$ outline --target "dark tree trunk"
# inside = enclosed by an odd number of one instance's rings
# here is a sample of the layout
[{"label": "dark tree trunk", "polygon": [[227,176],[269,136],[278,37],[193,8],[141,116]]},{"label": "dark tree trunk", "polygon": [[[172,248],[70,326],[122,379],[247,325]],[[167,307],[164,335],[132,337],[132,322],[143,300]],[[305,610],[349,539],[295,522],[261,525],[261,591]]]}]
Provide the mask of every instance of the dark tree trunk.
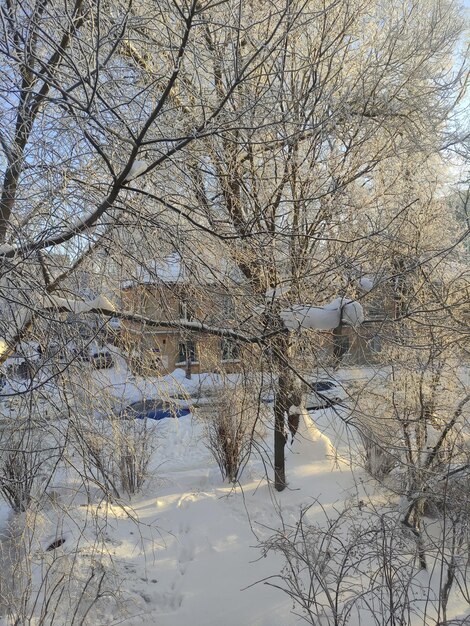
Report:
[{"label": "dark tree trunk", "polygon": [[300,418],[300,407],[302,400],[302,392],[297,380],[295,374],[289,366],[293,355],[293,349],[291,337],[287,334],[277,336],[274,344],[273,357],[278,374],[278,382],[275,399],[274,408],[275,425],[274,434],[274,486],[277,491],[283,491],[287,485],[285,474],[285,446],[288,436],[287,426],[293,439],[297,431]]}]

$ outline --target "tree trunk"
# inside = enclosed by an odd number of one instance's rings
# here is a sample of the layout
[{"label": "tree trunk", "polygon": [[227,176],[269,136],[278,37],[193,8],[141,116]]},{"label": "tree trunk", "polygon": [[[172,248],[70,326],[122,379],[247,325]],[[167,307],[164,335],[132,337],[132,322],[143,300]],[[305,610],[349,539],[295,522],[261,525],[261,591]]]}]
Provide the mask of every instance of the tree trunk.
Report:
[{"label": "tree trunk", "polygon": [[283,491],[287,485],[285,474],[285,446],[288,436],[287,425],[294,439],[300,421],[300,407],[302,400],[302,393],[300,385],[296,379],[295,374],[289,366],[293,355],[293,347],[290,335],[284,334],[276,337],[274,344],[273,357],[278,374],[278,383],[275,397],[274,410],[275,423],[274,434],[274,486],[277,491]]},{"label": "tree trunk", "polygon": [[285,415],[284,408],[280,399],[280,389],[277,390],[274,408],[275,421],[274,438],[274,486],[277,491],[283,491],[287,485],[285,475],[285,445],[286,441],[285,428]]}]

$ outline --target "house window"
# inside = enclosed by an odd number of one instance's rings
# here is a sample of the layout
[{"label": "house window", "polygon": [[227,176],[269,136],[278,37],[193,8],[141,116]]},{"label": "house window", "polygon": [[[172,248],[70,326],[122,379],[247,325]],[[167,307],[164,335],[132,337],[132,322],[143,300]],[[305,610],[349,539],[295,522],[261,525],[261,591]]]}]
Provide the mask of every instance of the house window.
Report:
[{"label": "house window", "polygon": [[149,361],[153,367],[158,368],[162,366],[163,362],[161,352],[159,347],[155,347],[150,350],[149,351]]},{"label": "house window", "polygon": [[240,345],[231,340],[227,339],[223,339],[221,342],[221,349],[222,361],[240,361]]},{"label": "house window", "polygon": [[227,295],[228,296],[224,296],[223,301],[223,314],[225,319],[229,319],[230,320],[235,318],[235,307],[234,302],[232,297]]},{"label": "house window", "polygon": [[189,341],[179,343],[178,354],[178,364],[187,363],[189,359],[191,363],[197,363],[197,359],[196,346],[193,340],[187,340]]}]

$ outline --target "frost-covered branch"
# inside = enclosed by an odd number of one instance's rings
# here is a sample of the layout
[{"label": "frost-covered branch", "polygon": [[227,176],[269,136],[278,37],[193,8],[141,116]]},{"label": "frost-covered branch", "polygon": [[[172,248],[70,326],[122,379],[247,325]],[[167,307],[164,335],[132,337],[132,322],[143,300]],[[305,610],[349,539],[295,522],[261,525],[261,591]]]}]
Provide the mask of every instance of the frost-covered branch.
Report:
[{"label": "frost-covered branch", "polygon": [[55,310],[59,312],[69,312],[77,314],[100,314],[108,317],[141,324],[151,327],[172,328],[228,338],[248,344],[261,344],[269,338],[276,335],[284,333],[286,329],[281,329],[268,333],[252,336],[227,328],[209,325],[202,322],[181,320],[159,320],[154,318],[116,309],[112,303],[103,295],[89,301],[83,301],[50,295],[44,297],[43,307],[47,310]]}]

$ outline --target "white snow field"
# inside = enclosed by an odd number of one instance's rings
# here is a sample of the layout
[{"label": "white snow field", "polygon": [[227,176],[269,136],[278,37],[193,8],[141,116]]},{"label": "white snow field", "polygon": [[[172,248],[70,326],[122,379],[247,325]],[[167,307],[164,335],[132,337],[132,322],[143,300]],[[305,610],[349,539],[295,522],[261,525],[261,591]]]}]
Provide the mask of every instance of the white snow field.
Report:
[{"label": "white snow field", "polygon": [[[150,475],[140,494],[108,502],[98,488],[85,491],[77,470],[60,471],[47,491],[51,496],[36,512],[12,516],[3,501],[0,505],[0,544],[3,562],[3,595],[25,583],[16,580],[15,565],[27,563],[32,575],[32,586],[28,591],[32,617],[30,626],[114,626],[295,626],[304,623],[301,609],[282,591],[276,588],[284,563],[279,553],[263,551],[260,544],[280,529],[286,534],[298,521],[302,507],[310,505],[308,521],[328,526],[327,518],[333,519],[346,507],[367,519],[370,511],[376,513],[372,526],[387,518],[378,512],[385,501],[361,470],[353,470],[339,455],[348,445],[339,412],[329,409],[304,414],[295,442],[286,446],[288,488],[281,493],[275,492],[266,476],[272,477],[272,423],[265,424],[265,436],[249,460],[237,486],[222,481],[219,469],[206,445],[204,419],[198,414],[150,423],[155,434],[157,446],[152,458]],[[426,599],[441,571],[435,566],[429,574],[413,567],[413,558],[409,558],[418,609],[412,625],[435,625],[433,602]],[[123,373],[110,370],[95,373],[102,386],[113,386],[117,396],[128,402],[144,395],[138,381],[128,381]],[[373,626],[373,613],[354,613],[340,625]],[[448,608],[448,616],[464,617],[469,606],[459,594]],[[11,549],[20,533],[29,540],[30,552],[28,557]],[[178,374],[174,386],[191,392],[201,383],[200,376],[186,382]],[[15,621],[5,613],[0,619],[0,626],[11,626]],[[397,524],[399,543],[404,535],[397,516],[387,523]],[[144,390],[148,393],[166,382],[162,379]],[[65,591],[54,595],[54,585],[65,586]],[[328,626],[334,622],[326,619],[311,623]],[[47,585],[40,584],[49,572]],[[413,537],[407,541],[413,552]],[[430,593],[435,601],[439,591]],[[410,571],[404,567],[399,577]]]},{"label": "white snow field", "polygon": [[242,486],[235,489],[221,482],[219,471],[201,439],[201,430],[191,418],[161,422],[163,441],[156,458],[155,478],[148,484],[143,495],[132,502],[133,510],[143,525],[140,532],[145,539],[145,554],[142,548],[142,538],[132,522],[121,517],[108,532],[113,548],[113,557],[128,598],[126,607],[133,615],[128,623],[149,625],[176,626],[185,624],[238,626],[244,624],[263,626],[284,626],[297,623],[287,596],[263,584],[252,585],[268,576],[277,574],[281,566],[280,560],[271,557],[262,558],[256,544],[280,524],[279,509],[287,522],[292,523],[298,516],[300,504],[318,496],[325,507],[331,507],[353,483],[347,467],[332,469],[333,460],[328,440],[311,428],[303,427],[302,435],[288,454],[288,475],[293,488],[278,497],[266,483],[264,466],[259,462],[250,462],[242,479]]},{"label": "white snow field", "polygon": [[[280,526],[280,512],[286,523],[295,523],[301,506],[317,498],[327,510],[348,497],[354,483],[347,465],[334,464],[335,457],[328,440],[315,429],[307,415],[296,440],[287,450],[287,472],[290,488],[278,495],[267,483],[265,466],[259,458],[250,460],[241,478],[241,484],[235,487],[222,481],[219,470],[204,442],[204,428],[194,416],[162,420],[151,425],[158,431],[158,447],[153,458],[151,474],[141,493],[119,504],[107,504],[98,493],[90,504],[78,488],[73,498],[66,496],[74,483],[69,475],[54,483],[54,492],[62,496],[59,500],[36,515],[34,527],[34,545],[33,568],[37,585],[49,556],[63,561],[66,570],[93,556],[107,571],[106,589],[114,588],[116,597],[106,596],[92,608],[89,624],[114,624],[174,626],[189,624],[193,626],[239,626],[245,624],[261,626],[286,626],[298,623],[298,618],[291,612],[292,604],[284,593],[257,581],[279,573],[282,561],[273,555],[263,558],[257,544]],[[65,601],[57,607],[58,624],[68,625],[72,621]],[[0,522],[4,529],[4,541],[13,531],[7,529],[6,505],[0,505]],[[47,548],[58,538],[65,538],[63,545],[48,553]],[[96,526],[103,532],[98,548]]]}]

